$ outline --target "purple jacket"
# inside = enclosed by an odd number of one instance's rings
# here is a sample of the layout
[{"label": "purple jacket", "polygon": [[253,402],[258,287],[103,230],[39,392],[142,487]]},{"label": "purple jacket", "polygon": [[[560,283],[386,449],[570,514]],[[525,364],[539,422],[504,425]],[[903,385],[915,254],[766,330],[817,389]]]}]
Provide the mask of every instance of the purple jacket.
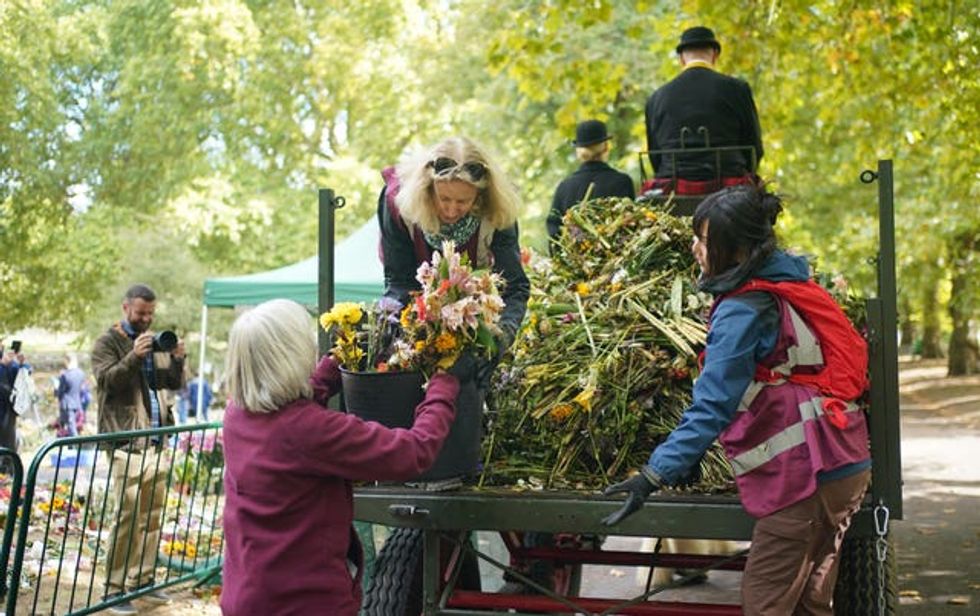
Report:
[{"label": "purple jacket", "polygon": [[[360,606],[361,547],[352,529],[353,509],[351,480],[400,480],[418,475],[433,463],[452,422],[459,385],[456,377],[439,373],[431,378],[424,401],[417,407],[414,426],[410,430],[389,428],[322,406],[340,387],[340,372],[333,358],[326,357],[320,362],[311,379],[314,386],[314,400],[298,400],[272,413],[251,413],[229,403],[224,420],[226,504],[224,514],[225,549],[221,606],[224,615],[278,614],[307,614],[356,615]],[[353,578],[348,568],[348,560],[357,565],[358,573]]]}]

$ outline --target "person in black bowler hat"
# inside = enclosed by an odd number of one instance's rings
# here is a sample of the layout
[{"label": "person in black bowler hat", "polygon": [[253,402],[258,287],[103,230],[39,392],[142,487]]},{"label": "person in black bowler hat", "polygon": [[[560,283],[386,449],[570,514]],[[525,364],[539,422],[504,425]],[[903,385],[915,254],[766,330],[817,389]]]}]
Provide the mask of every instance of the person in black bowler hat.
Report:
[{"label": "person in black bowler hat", "polygon": [[[642,192],[652,188],[659,188],[665,192],[675,191],[679,194],[700,194],[712,192],[729,185],[757,183],[757,165],[763,154],[760,124],[751,88],[745,81],[716,72],[715,65],[722,49],[712,30],[702,25],[684,30],[676,49],[682,73],[652,93],[646,104],[645,119],[650,162],[655,170],[655,180],[644,185]],[[747,146],[743,149],[722,153],[720,170],[714,153],[679,154],[675,157],[651,153],[658,150],[682,148],[734,146]],[[748,147],[754,148],[754,158]]]},{"label": "person in black bowler hat", "polygon": [[552,206],[546,221],[548,234],[551,240],[555,239],[560,232],[563,216],[570,207],[583,200],[588,193],[589,198],[612,197],[621,197],[636,198],[632,179],[626,174],[616,170],[607,163],[610,153],[610,138],[605,124],[599,120],[591,119],[581,122],[577,126],[574,144],[577,159],[581,162],[581,166],[559,184],[554,194]]}]

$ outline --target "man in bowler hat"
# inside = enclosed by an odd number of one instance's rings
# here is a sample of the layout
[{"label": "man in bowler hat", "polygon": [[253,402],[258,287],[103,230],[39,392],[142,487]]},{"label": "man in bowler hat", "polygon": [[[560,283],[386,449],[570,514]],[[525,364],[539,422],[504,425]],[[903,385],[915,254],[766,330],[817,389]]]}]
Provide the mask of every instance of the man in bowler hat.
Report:
[{"label": "man in bowler hat", "polygon": [[577,160],[581,161],[581,166],[559,184],[554,195],[552,206],[546,221],[549,239],[554,240],[560,232],[563,216],[569,208],[583,200],[588,193],[590,199],[604,197],[621,197],[636,198],[632,179],[626,174],[616,170],[607,163],[610,153],[610,138],[605,123],[591,118],[578,124],[574,143]]},{"label": "man in bowler hat", "polygon": [[[713,192],[729,185],[755,182],[758,162],[764,154],[757,111],[750,86],[745,81],[715,72],[715,65],[722,49],[711,29],[699,25],[683,31],[676,50],[682,69],[680,74],[652,94],[646,104],[645,117],[649,157],[655,172],[653,187],[682,194],[693,194]],[[657,150],[744,145],[744,149],[723,152],[719,162],[714,152],[669,155],[651,153]]]}]

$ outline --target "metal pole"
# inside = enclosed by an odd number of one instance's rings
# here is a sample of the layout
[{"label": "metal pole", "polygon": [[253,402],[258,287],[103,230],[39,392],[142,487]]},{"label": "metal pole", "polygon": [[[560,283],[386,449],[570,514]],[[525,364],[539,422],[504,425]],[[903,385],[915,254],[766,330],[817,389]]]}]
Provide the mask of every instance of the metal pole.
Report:
[{"label": "metal pole", "polygon": [[902,495],[900,441],[900,413],[898,389],[897,308],[893,171],[892,160],[878,160],[879,242],[878,275],[878,289],[882,304],[881,354],[883,365],[884,408],[889,412],[888,420],[884,422],[885,434],[885,452],[888,470],[887,479],[882,487],[882,495],[889,508],[892,519],[900,519],[902,515]]},{"label": "metal pole", "polygon": [[[334,306],[334,278],[335,266],[334,259],[335,237],[335,210],[342,208],[345,204],[344,197],[335,195],[333,190],[328,188],[319,189],[319,225],[318,248],[318,314],[328,311]],[[331,345],[329,338],[323,328],[318,328],[318,343],[320,355],[326,354]]]},{"label": "metal pole", "polygon": [[[196,417],[199,422],[203,416],[202,410],[204,396],[202,395],[205,378],[204,372],[206,353],[207,321],[208,308],[206,303],[202,307],[201,328],[201,340],[200,345],[198,379],[199,378],[197,399],[195,404]],[[187,388],[189,394],[190,388]]]}]

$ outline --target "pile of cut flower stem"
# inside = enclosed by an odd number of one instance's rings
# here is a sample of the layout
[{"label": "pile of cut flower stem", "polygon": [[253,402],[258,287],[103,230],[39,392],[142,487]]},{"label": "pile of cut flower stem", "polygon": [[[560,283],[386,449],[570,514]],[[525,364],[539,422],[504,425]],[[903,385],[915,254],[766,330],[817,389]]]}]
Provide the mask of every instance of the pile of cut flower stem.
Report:
[{"label": "pile of cut flower stem", "polygon": [[[485,462],[481,485],[519,485],[551,489],[599,490],[645,464],[654,447],[676,427],[690,400],[698,353],[705,341],[705,312],[712,300],[695,289],[697,268],[690,250],[693,237],[689,218],[675,218],[662,206],[637,203],[628,199],[605,198],[582,203],[568,210],[551,258],[534,259],[527,271],[533,285],[528,314],[510,355],[497,372],[492,388],[493,407],[484,446]],[[689,489],[699,492],[732,491],[732,472],[720,448],[714,444],[701,463],[702,479]]]}]

